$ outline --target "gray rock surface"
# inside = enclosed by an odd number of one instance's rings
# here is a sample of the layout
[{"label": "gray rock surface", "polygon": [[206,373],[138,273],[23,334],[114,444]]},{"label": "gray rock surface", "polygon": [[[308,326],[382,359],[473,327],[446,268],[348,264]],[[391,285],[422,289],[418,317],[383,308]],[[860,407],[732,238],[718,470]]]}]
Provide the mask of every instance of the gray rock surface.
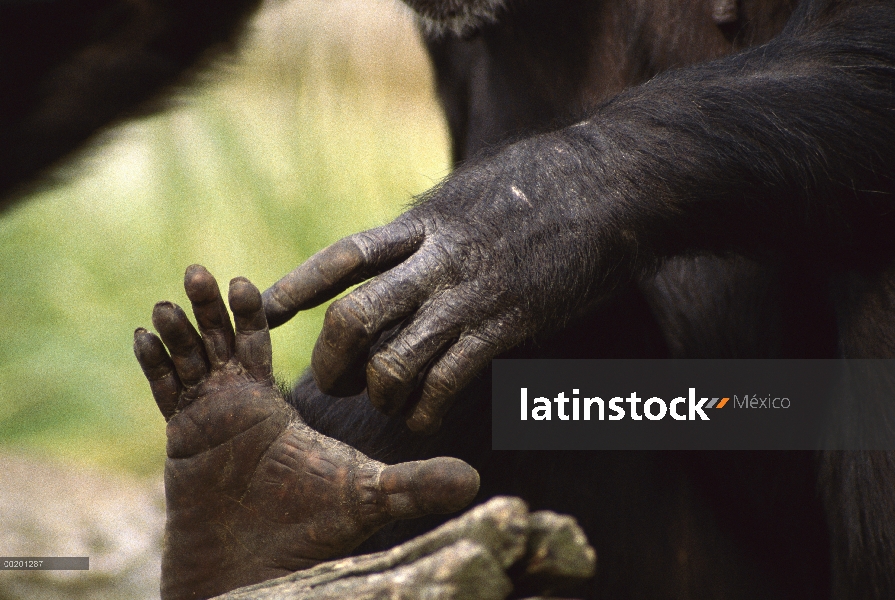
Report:
[{"label": "gray rock surface", "polygon": [[556,585],[591,577],[595,571],[596,556],[574,519],[546,511],[530,513],[522,499],[502,497],[494,499],[430,532],[387,551],[324,563],[316,567],[281,578],[250,586],[219,596],[219,600],[334,600],[339,597],[357,600],[503,600],[514,590],[514,584],[506,570],[518,563],[522,568],[513,570],[515,575],[540,589],[550,591]]},{"label": "gray rock surface", "polygon": [[90,556],[89,571],[0,571],[0,600],[14,600],[37,598],[44,600],[72,600],[103,598],[146,600],[159,597],[160,555],[164,521],[164,498],[161,480],[153,484],[126,476],[14,455],[0,455],[0,555],[25,557],[56,556]]},{"label": "gray rock surface", "polygon": [[[593,576],[596,558],[582,531],[572,518],[545,511],[530,513],[523,501],[515,498],[495,498],[434,530],[387,551],[333,561],[278,579],[236,590],[218,598],[228,600],[334,600],[347,597],[353,600],[504,600],[519,583],[547,594],[563,583]],[[78,600],[91,598],[150,599],[159,597],[160,553],[164,520],[164,499],[161,481],[151,484],[116,474],[13,455],[0,455],[0,556],[90,556],[90,571],[0,571],[0,599]]]}]

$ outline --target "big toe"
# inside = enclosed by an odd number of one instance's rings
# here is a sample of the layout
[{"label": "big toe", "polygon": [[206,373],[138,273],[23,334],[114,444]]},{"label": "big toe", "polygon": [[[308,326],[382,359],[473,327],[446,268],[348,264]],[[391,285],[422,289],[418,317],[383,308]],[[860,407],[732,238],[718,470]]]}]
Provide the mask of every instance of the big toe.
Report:
[{"label": "big toe", "polygon": [[414,518],[428,514],[443,514],[457,511],[468,505],[478,492],[480,480],[477,471],[465,462],[456,458],[440,457],[423,461],[408,462],[386,467],[380,477],[382,489],[387,495],[387,508],[390,515],[398,519]]}]

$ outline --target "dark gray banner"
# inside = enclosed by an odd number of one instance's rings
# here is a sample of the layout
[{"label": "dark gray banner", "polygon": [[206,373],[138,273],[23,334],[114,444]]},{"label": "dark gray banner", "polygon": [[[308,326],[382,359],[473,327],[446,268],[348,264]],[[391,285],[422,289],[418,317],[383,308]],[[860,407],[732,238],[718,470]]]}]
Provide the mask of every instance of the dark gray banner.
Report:
[{"label": "dark gray banner", "polygon": [[89,570],[89,557],[0,557],[0,570]]},{"label": "dark gray banner", "polygon": [[492,401],[492,447],[496,450],[895,450],[895,360],[499,360],[493,360]]}]

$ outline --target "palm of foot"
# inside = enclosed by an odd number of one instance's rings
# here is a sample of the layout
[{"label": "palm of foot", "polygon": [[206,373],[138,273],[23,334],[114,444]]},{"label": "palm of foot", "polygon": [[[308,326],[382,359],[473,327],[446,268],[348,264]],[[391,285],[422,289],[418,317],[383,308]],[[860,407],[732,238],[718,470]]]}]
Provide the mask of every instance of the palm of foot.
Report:
[{"label": "palm of foot", "polygon": [[194,399],[168,423],[168,459],[166,465],[166,485],[169,508],[169,528],[182,528],[187,520],[195,528],[197,516],[212,535],[218,548],[225,549],[233,571],[253,570],[261,581],[272,573],[285,574],[349,552],[386,521],[383,494],[376,488],[383,466],[349,447],[315,432],[303,424],[270,381],[256,382],[236,363],[212,373],[193,389]]},{"label": "palm of foot", "polygon": [[372,460],[352,448],[311,430],[284,400],[272,377],[270,338],[259,292],[248,280],[236,279],[230,285],[230,303],[236,327],[232,328],[214,278],[202,266],[188,268],[184,283],[200,329],[197,333],[180,307],[166,302],[157,304],[152,318],[163,339],[139,328],[135,333],[135,352],[163,415],[168,419],[168,441],[165,474],[167,516],[162,568],[162,598],[207,598],[235,588],[286,574],[347,553],[388,521],[456,511],[471,502],[478,488],[478,474],[461,460],[445,458],[387,466]]}]

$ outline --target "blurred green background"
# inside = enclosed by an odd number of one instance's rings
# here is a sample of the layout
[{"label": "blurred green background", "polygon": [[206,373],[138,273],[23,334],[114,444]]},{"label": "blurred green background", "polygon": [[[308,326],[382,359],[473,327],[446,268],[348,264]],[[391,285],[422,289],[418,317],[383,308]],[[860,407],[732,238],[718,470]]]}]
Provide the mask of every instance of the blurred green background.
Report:
[{"label": "blurred green background", "polygon": [[[65,169],[66,183],[39,194],[0,218],[0,449],[50,456],[147,475],[160,474],[164,459],[164,424],[131,351],[132,333],[136,326],[149,326],[152,305],[162,298],[186,305],[182,284],[183,268],[192,263],[205,264],[225,287],[231,277],[245,275],[263,290],[316,251],[342,236],[390,221],[416,195],[448,173],[447,131],[432,92],[431,72],[408,12],[391,0],[296,0],[269,5],[255,20],[239,54],[207,75],[166,113],[118,127]],[[280,377],[292,380],[306,367],[324,312],[318,307],[273,332],[274,368]]]}]

